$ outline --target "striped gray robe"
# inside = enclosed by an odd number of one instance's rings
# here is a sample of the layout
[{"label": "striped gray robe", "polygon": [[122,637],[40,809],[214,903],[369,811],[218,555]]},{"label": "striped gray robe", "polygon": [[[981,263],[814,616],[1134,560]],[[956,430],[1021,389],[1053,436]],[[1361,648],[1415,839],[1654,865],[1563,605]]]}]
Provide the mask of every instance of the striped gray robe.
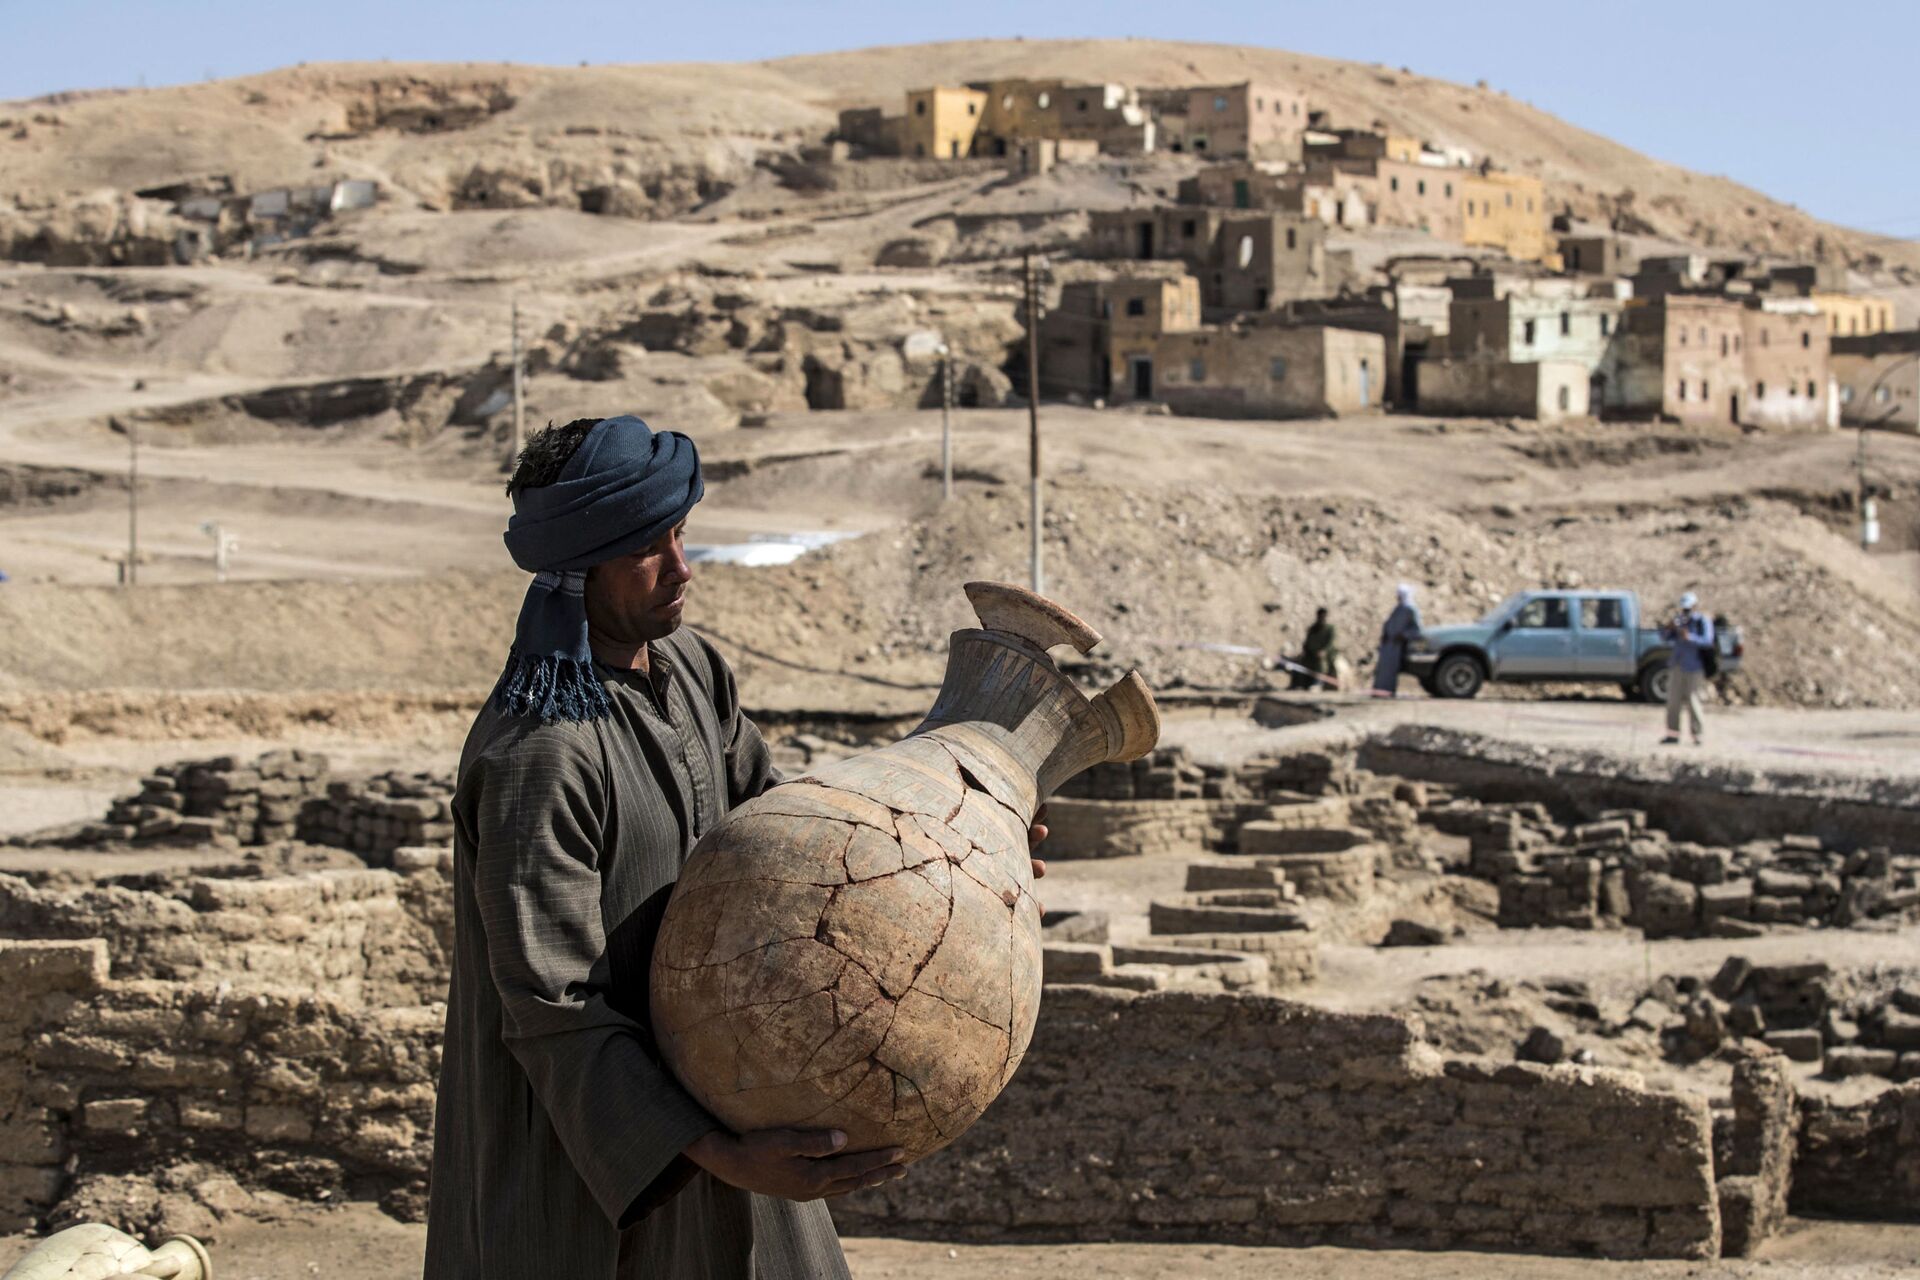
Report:
[{"label": "striped gray robe", "polygon": [[733,807],[779,781],[759,732],[739,709],[731,670],[709,643],[684,629],[651,647],[651,675],[599,668],[615,711],[608,720],[546,724],[482,709],[463,749],[455,800],[455,942],[436,1118],[425,1275],[434,1280],[633,1277],[846,1277],[846,1265],[826,1207],[754,1197],[710,1178],[678,1153],[718,1123],[684,1092],[657,1059],[646,1006],[650,950],[670,890],[693,843]]}]

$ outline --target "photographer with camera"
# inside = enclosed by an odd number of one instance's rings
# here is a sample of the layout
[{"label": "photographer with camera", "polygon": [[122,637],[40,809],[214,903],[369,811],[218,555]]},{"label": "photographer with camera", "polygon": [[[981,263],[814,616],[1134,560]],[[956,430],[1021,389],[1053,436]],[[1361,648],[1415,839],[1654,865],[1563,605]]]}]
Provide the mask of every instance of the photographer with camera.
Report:
[{"label": "photographer with camera", "polygon": [[1699,611],[1697,596],[1689,590],[1680,597],[1676,614],[1660,631],[1662,639],[1672,644],[1666,706],[1666,734],[1661,745],[1679,744],[1682,709],[1686,712],[1694,746],[1701,745],[1703,734],[1701,692],[1704,685],[1717,671],[1714,624],[1711,619]]}]

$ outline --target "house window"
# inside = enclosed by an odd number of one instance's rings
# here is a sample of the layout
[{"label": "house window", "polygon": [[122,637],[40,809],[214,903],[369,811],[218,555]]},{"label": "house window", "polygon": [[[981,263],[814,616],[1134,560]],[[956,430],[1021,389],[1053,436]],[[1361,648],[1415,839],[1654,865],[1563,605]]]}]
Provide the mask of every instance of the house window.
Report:
[{"label": "house window", "polygon": [[1113,306],[1111,300],[1106,300],[1102,302],[1101,311],[1102,318],[1111,319],[1113,314]]},{"label": "house window", "polygon": [[967,106],[967,111],[969,116],[975,116],[977,113],[977,103],[969,102]]},{"label": "house window", "polygon": [[1570,387],[1563,385],[1558,388],[1557,395],[1557,402],[1559,410],[1564,412],[1570,410]]},{"label": "house window", "polygon": [[1803,331],[1801,335],[1801,345],[1805,348],[1810,348],[1811,342],[1811,337],[1810,332]]},{"label": "house window", "polygon": [[1764,328],[1759,332],[1760,344],[1765,347],[1770,345],[1770,331]]},{"label": "house window", "polygon": [[1264,103],[1264,99],[1256,97],[1255,102],[1255,110],[1263,113],[1265,108]]},{"label": "house window", "polygon": [[1204,382],[1206,375],[1206,367],[1203,359],[1197,357],[1191,360],[1189,368],[1189,377],[1192,382]]},{"label": "house window", "polygon": [[1004,111],[1011,111],[1014,104],[1014,99],[1011,93],[1003,94],[1001,101],[1001,106]]},{"label": "house window", "polygon": [[1797,395],[1797,390],[1794,384],[1790,382],[1787,385],[1787,394],[1792,397]]},{"label": "house window", "polygon": [[1131,316],[1145,316],[1145,302],[1143,298],[1134,297],[1126,300],[1126,315]]},{"label": "house window", "polygon": [[1683,379],[1678,382],[1677,389],[1677,399],[1683,402],[1687,400],[1687,382]]},{"label": "house window", "polygon": [[1723,333],[1721,336],[1721,352],[1723,357],[1727,356],[1730,352],[1730,347],[1729,336]]},{"label": "house window", "polygon": [[1812,380],[1806,383],[1806,394],[1810,399],[1816,395],[1815,383]]},{"label": "house window", "polygon": [[1560,317],[1560,332],[1562,336],[1570,336],[1571,332],[1571,314],[1567,312],[1563,312]]},{"label": "house window", "polygon": [[1841,388],[1840,397],[1842,403],[1851,403],[1854,397],[1854,388],[1850,385]]},{"label": "house window", "polygon": [[1505,207],[1511,208],[1513,204],[1512,196],[1510,192],[1504,194],[1504,201]]},{"label": "house window", "polygon": [[1742,349],[1742,335],[1736,333],[1732,339],[1734,353],[1739,353]]},{"label": "house window", "polygon": [[1081,113],[1086,113],[1089,109],[1089,103],[1087,99],[1082,98],[1077,101],[1077,110]]},{"label": "house window", "polygon": [[1699,327],[1698,335],[1701,345],[1705,346],[1708,342],[1708,333],[1707,329],[1704,325]]},{"label": "house window", "polygon": [[1599,330],[1602,337],[1610,335],[1611,325],[1611,317],[1603,313],[1599,318]]},{"label": "house window", "polygon": [[1875,388],[1873,398],[1875,403],[1882,404],[1887,403],[1889,399],[1889,388],[1883,385]]},{"label": "house window", "polygon": [[1701,384],[1701,400],[1710,402],[1711,398],[1710,382],[1704,379]]},{"label": "house window", "polygon": [[1453,195],[1453,185],[1449,182],[1444,185],[1444,195],[1450,199]]},{"label": "house window", "polygon": [[1416,181],[1416,193],[1421,196],[1426,195],[1426,184],[1424,179]]},{"label": "house window", "polygon": [[1296,249],[1296,230],[1293,228],[1289,228],[1286,233],[1286,247],[1289,251]]},{"label": "house window", "polygon": [[923,100],[915,103],[915,115],[922,116],[926,115],[927,103]]},{"label": "house window", "polygon": [[1046,92],[1041,92],[1036,99],[1036,104],[1040,110],[1047,110],[1051,104],[1050,94]]},{"label": "house window", "polygon": [[1283,357],[1273,357],[1270,362],[1270,378],[1275,381],[1283,381],[1287,373],[1287,360]]},{"label": "house window", "polygon": [[1683,327],[1678,330],[1678,345],[1683,347],[1687,345],[1687,330]]},{"label": "house window", "polygon": [[1390,190],[1398,192],[1399,188],[1399,178],[1396,176],[1390,178]]},{"label": "house window", "polygon": [[1536,322],[1530,318],[1523,322],[1523,343],[1530,346],[1535,342],[1536,332]]},{"label": "house window", "polygon": [[1182,237],[1193,238],[1197,233],[1197,224],[1195,220],[1191,219],[1187,219],[1182,221],[1181,228]]},{"label": "house window", "polygon": [[1756,383],[1755,393],[1757,399],[1764,399],[1766,395],[1766,385],[1764,381]]},{"label": "house window", "polygon": [[1213,110],[1217,113],[1226,112],[1228,103],[1227,98],[1223,95],[1216,95],[1213,100]]}]

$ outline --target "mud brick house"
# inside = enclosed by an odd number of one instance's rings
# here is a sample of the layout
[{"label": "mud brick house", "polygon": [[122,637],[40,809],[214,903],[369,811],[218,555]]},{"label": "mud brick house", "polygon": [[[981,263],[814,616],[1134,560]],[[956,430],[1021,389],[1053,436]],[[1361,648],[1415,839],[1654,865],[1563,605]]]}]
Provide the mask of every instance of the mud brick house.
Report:
[{"label": "mud brick house", "polygon": [[1140,96],[1156,120],[1160,147],[1170,151],[1225,157],[1298,160],[1309,114],[1305,92],[1276,85],[1244,82],[1238,84],[1143,90]]},{"label": "mud brick house", "polygon": [[1225,311],[1265,311],[1286,300],[1325,296],[1336,292],[1335,263],[1326,250],[1326,224],[1301,215],[1270,212],[1243,213],[1187,206],[1097,211],[1091,216],[1090,256],[1113,259],[1182,261],[1200,281],[1202,302],[1207,308]]},{"label": "mud brick house", "polygon": [[1609,390],[1611,402],[1628,415],[1659,416],[1690,424],[1723,424],[1737,422],[1743,390],[1745,330],[1744,308],[1738,300],[1722,296],[1673,293],[1651,301],[1639,302],[1624,309],[1616,384]]},{"label": "mud brick house", "polygon": [[1798,298],[1766,298],[1743,310],[1744,391],[1735,421],[1760,427],[1818,429],[1839,425],[1837,396],[1830,391],[1830,368],[1827,320],[1813,300]]},{"label": "mud brick house", "polygon": [[1379,409],[1384,389],[1385,344],[1378,334],[1320,326],[1288,326],[1247,321],[1189,331],[1164,333],[1155,341],[1153,364],[1143,372],[1135,366],[1129,381],[1151,382],[1152,398],[1179,412],[1201,416],[1252,418],[1326,417]]}]

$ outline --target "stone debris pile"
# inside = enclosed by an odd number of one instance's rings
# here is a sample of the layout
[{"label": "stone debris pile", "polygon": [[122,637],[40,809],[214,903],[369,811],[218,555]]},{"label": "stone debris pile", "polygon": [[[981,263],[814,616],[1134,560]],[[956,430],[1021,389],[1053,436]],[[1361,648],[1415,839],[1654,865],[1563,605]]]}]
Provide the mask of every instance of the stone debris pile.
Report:
[{"label": "stone debris pile", "polygon": [[306,805],[299,828],[300,839],[351,849],[373,865],[389,865],[396,849],[413,846],[450,844],[454,834],[450,807],[454,789],[452,778],[439,773],[390,771],[370,778],[329,783],[324,796]]},{"label": "stone debris pile", "polygon": [[1439,831],[1470,839],[1468,873],[1495,882],[1499,890],[1499,925],[1509,928],[1638,926],[1650,937],[1755,937],[1778,925],[1847,927],[1869,919],[1894,916],[1920,906],[1920,855],[1881,848],[1839,850],[1811,836],[1793,835],[1726,848],[1676,840],[1648,825],[1644,811],[1614,810],[1591,822],[1561,827],[1538,802],[1485,806],[1453,799],[1421,812],[1421,820]]},{"label": "stone debris pile", "polygon": [[1757,965],[1734,955],[1708,981],[1692,975],[1662,977],[1630,1004],[1595,1001],[1584,982],[1550,982],[1544,986],[1544,1006],[1569,1020],[1560,1027],[1535,1025],[1515,1049],[1518,1060],[1550,1063],[1592,1060],[1591,1049],[1575,1048],[1575,1035],[1582,1030],[1607,1039],[1644,1035],[1647,1045],[1671,1061],[1690,1065],[1710,1058],[1740,1062],[1758,1056],[1814,1065],[1830,1080],[1869,1075],[1896,1081],[1920,1080],[1920,975],[1909,973],[1896,982],[1836,972],[1824,961]]},{"label": "stone debris pile", "polygon": [[276,750],[245,763],[230,755],[164,765],[141,781],[139,792],[115,801],[103,821],[61,831],[65,843],[196,844],[257,845],[295,838],[304,804],[323,788],[331,768],[325,755],[297,750]]}]

